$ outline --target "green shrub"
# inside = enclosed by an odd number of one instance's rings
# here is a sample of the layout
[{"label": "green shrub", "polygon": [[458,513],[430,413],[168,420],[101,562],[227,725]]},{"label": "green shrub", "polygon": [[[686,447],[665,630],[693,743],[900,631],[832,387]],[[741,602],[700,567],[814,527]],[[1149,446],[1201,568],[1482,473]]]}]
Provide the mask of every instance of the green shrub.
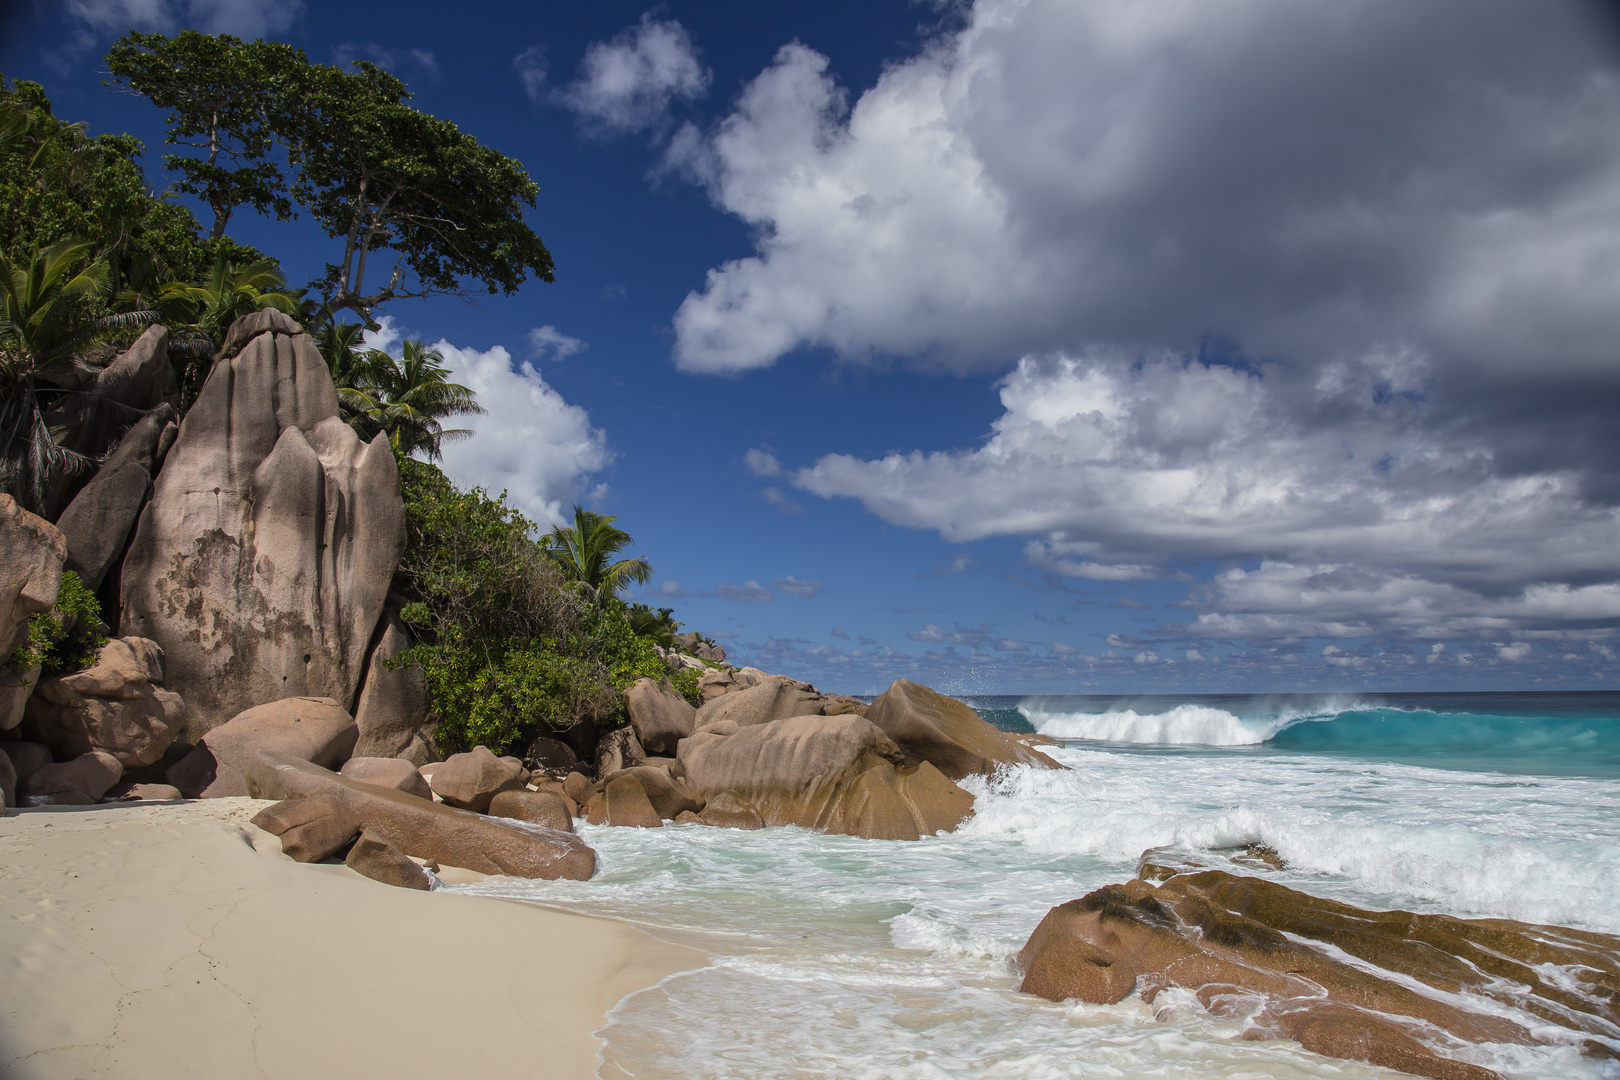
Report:
[{"label": "green shrub", "polygon": [[5,666],[14,672],[25,672],[36,664],[40,665],[42,677],[70,673],[86,669],[96,662],[98,650],[108,641],[101,633],[99,602],[74,571],[64,571],[56,602],[50,611],[35,614],[31,617],[27,636],[16,648]]}]

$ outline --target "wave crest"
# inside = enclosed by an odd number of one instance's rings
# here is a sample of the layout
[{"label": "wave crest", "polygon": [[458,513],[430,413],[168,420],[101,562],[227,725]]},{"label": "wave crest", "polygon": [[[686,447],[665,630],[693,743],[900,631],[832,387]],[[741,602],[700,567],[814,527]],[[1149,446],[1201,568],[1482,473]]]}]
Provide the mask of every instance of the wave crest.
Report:
[{"label": "wave crest", "polygon": [[1209,746],[1242,746],[1263,744],[1291,725],[1308,720],[1329,718],[1339,710],[1287,712],[1265,717],[1243,718],[1221,708],[1199,704],[1182,704],[1162,712],[1140,713],[1130,708],[1098,713],[1081,713],[1051,708],[1037,698],[1020,703],[1018,709],[1040,734],[1056,738],[1123,744]]}]

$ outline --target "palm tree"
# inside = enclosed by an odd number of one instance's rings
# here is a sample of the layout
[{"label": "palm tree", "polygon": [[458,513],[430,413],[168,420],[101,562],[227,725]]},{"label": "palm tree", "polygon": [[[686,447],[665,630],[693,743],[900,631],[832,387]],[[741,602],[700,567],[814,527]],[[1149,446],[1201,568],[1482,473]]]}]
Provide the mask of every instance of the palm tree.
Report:
[{"label": "palm tree", "polygon": [[599,600],[613,596],[621,589],[632,583],[643,583],[651,577],[652,567],[645,557],[608,561],[633,542],[632,536],[612,524],[618,519],[588,511],[574,504],[574,526],[555,526],[543,541],[546,551],[559,565],[566,577],[593,590]]},{"label": "palm tree", "polygon": [[36,513],[42,508],[49,474],[57,470],[75,470],[89,465],[81,456],[55,444],[46,425],[41,392],[71,390],[92,370],[75,359],[75,353],[100,337],[150,324],[157,313],[142,310],[94,317],[89,313],[108,287],[109,273],[105,260],[97,259],[75,271],[93,247],[88,240],[64,240],[42,251],[36,248],[26,268],[14,265],[0,251],[0,486]]},{"label": "palm tree", "polygon": [[346,411],[354,414],[350,422],[364,438],[382,432],[401,453],[422,453],[431,461],[440,459],[442,443],[471,437],[471,430],[443,428],[441,420],[447,416],[485,414],[471,389],[448,381],[449,370],[439,350],[430,348],[420,341],[405,341],[400,359],[375,348],[362,355],[357,366],[344,377],[353,393],[340,395]]}]

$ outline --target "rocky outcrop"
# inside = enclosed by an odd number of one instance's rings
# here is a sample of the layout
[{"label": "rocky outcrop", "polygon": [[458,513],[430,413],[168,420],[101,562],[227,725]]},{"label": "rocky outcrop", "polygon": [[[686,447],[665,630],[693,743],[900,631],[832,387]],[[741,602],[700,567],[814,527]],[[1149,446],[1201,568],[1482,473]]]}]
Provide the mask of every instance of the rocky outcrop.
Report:
[{"label": "rocky outcrop", "polygon": [[673,819],[685,811],[699,812],[704,808],[706,800],[694,792],[683,782],[672,777],[666,769],[651,766],[642,766],[621,771],[606,778],[609,788],[616,781],[622,778],[631,779],[641,787],[650,804],[661,819]]},{"label": "rocky outcrop", "polygon": [[360,833],[360,825],[342,803],[328,796],[285,800],[261,811],[252,819],[252,824],[280,838],[283,853],[296,861],[308,863],[321,861],[334,855],[354,841]]},{"label": "rocky outcrop", "polygon": [[85,805],[97,803],[122,777],[123,769],[116,758],[104,751],[93,750],[65,763],[45,765],[31,772],[19,782],[17,794],[19,805]]},{"label": "rocky outcrop", "polygon": [[119,560],[150,489],[165,432],[172,440],[178,414],[172,405],[164,404],[141,417],[119,440],[116,447],[55,522],[67,541],[67,568],[77,572],[91,590],[97,589],[115,563]]},{"label": "rocky outcrop", "polygon": [[173,741],[181,723],[183,705],[179,696],[160,687],[164,677],[162,652],[153,641],[140,638],[114,638],[100,649],[96,663],[84,671],[42,679],[26,706],[25,735],[52,747],[60,755],[79,755],[98,748],[114,755],[125,769],[149,766],[160,760]]},{"label": "rocky outcrop", "polygon": [[166,779],[189,797],[227,797],[247,795],[246,770],[258,752],[265,751],[335,769],[349,759],[357,737],[357,727],[348,713],[331,698],[294,697],[248,709],[208,733],[198,747],[167,770]]},{"label": "rocky outcrop", "polygon": [[[490,817],[423,800],[404,793],[357,783],[308,762],[260,753],[248,769],[249,793],[257,798],[282,800],[327,799],[336,807],[336,813],[412,857],[486,873],[534,878],[587,880],[595,871],[595,851],[574,835],[515,820]],[[274,822],[260,826],[275,833]]]},{"label": "rocky outcrop", "polygon": [[0,731],[14,729],[23,719],[25,705],[39,676],[38,666],[15,672],[5,666],[15,649],[26,637],[31,616],[51,610],[57,599],[67,548],[61,532],[42,518],[20,508],[10,495],[0,494]]},{"label": "rocky outcrop", "polygon": [[429,785],[417,768],[406,761],[396,758],[361,757],[355,756],[344,763],[339,771],[342,776],[360,782],[393,789],[431,801],[433,794]]},{"label": "rocky outcrop", "polygon": [[650,754],[673,754],[679,741],[693,732],[697,710],[666,682],[643,677],[624,692],[623,698],[630,722],[644,751]]},{"label": "rocky outcrop", "polygon": [[496,793],[524,788],[526,780],[521,764],[512,759],[497,758],[487,747],[477,746],[470,752],[453,755],[432,771],[430,788],[448,805],[482,814],[487,811]]},{"label": "rocky outcrop", "polygon": [[697,821],[710,826],[754,830],[765,828],[765,822],[761,814],[752,804],[730,792],[723,792],[708,802],[696,816]]},{"label": "rocky outcrop", "polygon": [[628,827],[661,827],[662,821],[661,816],[653,806],[643,786],[635,777],[623,774],[608,782],[604,790],[603,809],[606,823],[613,826]]},{"label": "rocky outcrop", "polygon": [[363,444],[339,415],[334,385],[313,342],[294,321],[268,308],[238,320],[166,457],[121,569],[122,631],[155,640],[165,652],[168,684],[187,704],[186,741],[196,741],[217,725],[255,705],[294,696],[329,697],[347,708],[353,701],[404,540],[403,507],[394,457],[385,437]]},{"label": "rocky outcrop", "polygon": [[1141,879],[1104,888],[1050,910],[1020,954],[1025,990],[1050,999],[1113,1003],[1136,991],[1149,1003],[1170,986],[1190,990],[1211,1014],[1247,1020],[1246,1039],[1290,1038],[1317,1054],[1359,1060],[1439,1080],[1487,1080],[1498,1074],[1455,1057],[1458,1043],[1582,1042],[1590,1054],[1614,1058],[1612,1037],[1620,1022],[1620,937],[1498,919],[1464,920],[1442,915],[1370,911],[1304,894],[1273,882],[1214,870],[1173,876],[1156,887]]},{"label": "rocky outcrop", "polygon": [[355,751],[357,756],[394,757],[406,752],[429,717],[432,704],[421,668],[396,664],[400,655],[414,644],[407,628],[394,612],[389,611],[379,623],[376,643],[371,650],[354,714],[360,732]]},{"label": "rocky outcrop", "polygon": [[907,839],[954,829],[971,812],[973,798],[926,762],[910,767],[898,747],[872,723],[858,715],[790,717],[744,727],[729,736],[700,731],[681,743],[678,755],[690,789],[710,800],[728,792],[751,805],[767,825],[793,825],[872,838]]},{"label": "rocky outcrop", "polygon": [[969,705],[908,680],[896,680],[885,693],[874,699],[865,716],[900,747],[908,763],[929,762],[954,781],[975,774],[988,774],[1000,766],[1024,765],[1057,770],[1064,766],[985,721]]}]

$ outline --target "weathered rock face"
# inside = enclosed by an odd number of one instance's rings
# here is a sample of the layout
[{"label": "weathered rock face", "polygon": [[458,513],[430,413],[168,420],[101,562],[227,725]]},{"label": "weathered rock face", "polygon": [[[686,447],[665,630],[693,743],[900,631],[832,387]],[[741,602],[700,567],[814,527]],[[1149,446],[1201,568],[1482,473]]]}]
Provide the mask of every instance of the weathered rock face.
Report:
[{"label": "weathered rock face", "polygon": [[365,445],[339,417],[334,385],[313,342],[290,318],[268,309],[238,320],[163,464],[121,570],[122,631],[158,641],[167,659],[167,685],[185,700],[188,718],[182,738],[192,742],[246,708],[292,696],[328,696],[347,708],[354,700],[368,651],[405,538],[397,467],[384,437]]},{"label": "weathered rock face", "polygon": [[928,761],[955,781],[974,774],[988,774],[1001,765],[1024,765],[1061,770],[1061,764],[987,723],[968,705],[908,680],[896,680],[886,692],[875,699],[866,712],[866,718],[885,732],[903,751],[909,763]]},{"label": "weathered rock face", "polygon": [[25,735],[46,744],[62,755],[78,755],[97,748],[113,754],[125,769],[156,764],[173,741],[181,723],[183,708],[180,696],[162,688],[163,660],[161,650],[147,638],[114,638],[101,648],[95,665],[83,671],[41,680],[26,706]]},{"label": "weathered rock face", "polygon": [[606,777],[609,787],[619,778],[631,778],[641,786],[655,812],[663,819],[674,819],[681,813],[687,811],[697,812],[703,809],[706,801],[682,782],[673,778],[665,769],[650,766],[639,766]]},{"label": "weathered rock face", "polygon": [[[163,406],[178,407],[181,397],[167,353],[168,330],[161,326],[151,326],[130,347],[73,394],[66,395],[46,413],[46,420],[56,444],[89,457],[100,457],[112,448],[121,433],[143,415]],[[85,477],[61,474],[53,478],[45,509],[56,518],[83,484]]]},{"label": "weathered rock face", "polygon": [[521,789],[524,785],[523,770],[520,762],[511,759],[497,758],[487,747],[479,746],[466,753],[453,755],[431,772],[430,787],[447,805],[485,814],[497,792]]},{"label": "weathered rock face", "polygon": [[56,520],[67,544],[67,568],[77,572],[91,590],[99,587],[112,565],[120,557],[149,490],[162,434],[179,416],[173,406],[164,404],[141,417],[119,440],[114,450]]},{"label": "weathered rock face", "polygon": [[[1157,887],[1141,880],[1109,886],[1051,910],[1020,953],[1025,991],[1055,1000],[1118,1001],[1136,989],[1148,1003],[1167,987],[1186,988],[1215,1015],[1250,1018],[1244,1038],[1290,1038],[1323,1055],[1356,1059],[1440,1080],[1487,1080],[1497,1074],[1453,1057],[1454,1041],[1533,1044],[1584,1037],[1587,1052],[1613,1058],[1612,1035],[1620,1021],[1620,937],[1497,919],[1465,920],[1439,915],[1370,911],[1306,895],[1273,882],[1216,871],[1173,876]],[[1478,1010],[1462,1007],[1469,996],[1481,1001]],[[1434,992],[1413,988],[1414,979]]]},{"label": "weathered rock face", "polygon": [[197,749],[168,769],[166,779],[189,797],[227,797],[247,795],[246,768],[260,750],[336,769],[350,757],[357,737],[357,727],[346,711],[330,698],[298,697],[275,701],[247,710],[209,732]]},{"label": "weathered rock face", "polygon": [[7,807],[16,807],[16,792],[18,780],[13,761],[9,755],[0,752],[0,806]]},{"label": "weathered rock face", "polygon": [[[65,539],[55,526],[18,506],[10,495],[0,494],[0,666],[8,659],[27,634],[30,616],[50,610],[57,600],[66,553]],[[10,730],[22,721],[26,702],[40,673],[36,667],[24,672],[9,672],[0,667],[0,730]]]},{"label": "weathered rock face", "polygon": [[259,812],[252,820],[252,824],[281,838],[283,853],[298,862],[316,862],[331,857],[355,840],[360,832],[360,825],[341,803],[329,797],[320,796],[279,802]]},{"label": "weathered rock face", "polygon": [[523,760],[526,766],[536,771],[549,772],[554,770],[565,773],[572,770],[578,763],[577,755],[569,745],[557,739],[546,736],[538,736],[530,744],[523,754]]},{"label": "weathered rock face", "polygon": [[116,758],[104,751],[93,750],[65,763],[45,765],[33,771],[18,783],[18,800],[21,805],[83,805],[96,803],[122,776],[123,770]]},{"label": "weathered rock face", "polygon": [[604,791],[605,820],[608,825],[623,827],[662,827],[661,816],[651,802],[644,788],[633,775],[621,774],[616,778],[609,781]]},{"label": "weathered rock face", "polygon": [[701,812],[695,815],[698,822],[709,826],[734,828],[746,830],[756,830],[765,828],[764,819],[753,805],[730,792],[724,792],[708,802]]},{"label": "weathered rock face", "polygon": [[[487,873],[536,878],[586,880],[595,872],[595,851],[574,835],[515,820],[489,817],[422,800],[404,793],[353,782],[307,762],[261,753],[248,768],[249,793],[256,798],[290,800],[321,798],[329,800],[345,818],[413,857]],[[271,825],[260,825],[273,833]]]},{"label": "weathered rock face", "polygon": [[926,762],[911,768],[897,746],[868,720],[852,714],[833,717],[799,716],[753,725],[726,736],[700,731],[680,744],[679,756],[689,789],[711,800],[727,792],[752,805],[766,825],[793,825],[877,839],[916,839],[921,835],[954,830],[972,810],[973,798]]},{"label": "weathered rock face", "polygon": [[666,682],[643,677],[624,692],[624,700],[631,724],[644,750],[650,754],[673,754],[679,741],[692,733],[697,710]]},{"label": "weathered rock face", "polygon": [[724,721],[729,721],[743,728],[789,717],[820,714],[824,706],[823,697],[804,684],[782,676],[769,676],[755,685],[731,692],[715,700],[706,702],[695,716],[696,730],[702,730]]},{"label": "weathered rock face", "polygon": [[394,661],[414,643],[405,625],[393,612],[387,612],[379,625],[379,633],[367,664],[366,674],[355,709],[355,718],[360,733],[355,756],[394,757],[405,752],[428,719],[431,703],[425,679],[420,668],[401,665],[390,670],[385,663]]}]

